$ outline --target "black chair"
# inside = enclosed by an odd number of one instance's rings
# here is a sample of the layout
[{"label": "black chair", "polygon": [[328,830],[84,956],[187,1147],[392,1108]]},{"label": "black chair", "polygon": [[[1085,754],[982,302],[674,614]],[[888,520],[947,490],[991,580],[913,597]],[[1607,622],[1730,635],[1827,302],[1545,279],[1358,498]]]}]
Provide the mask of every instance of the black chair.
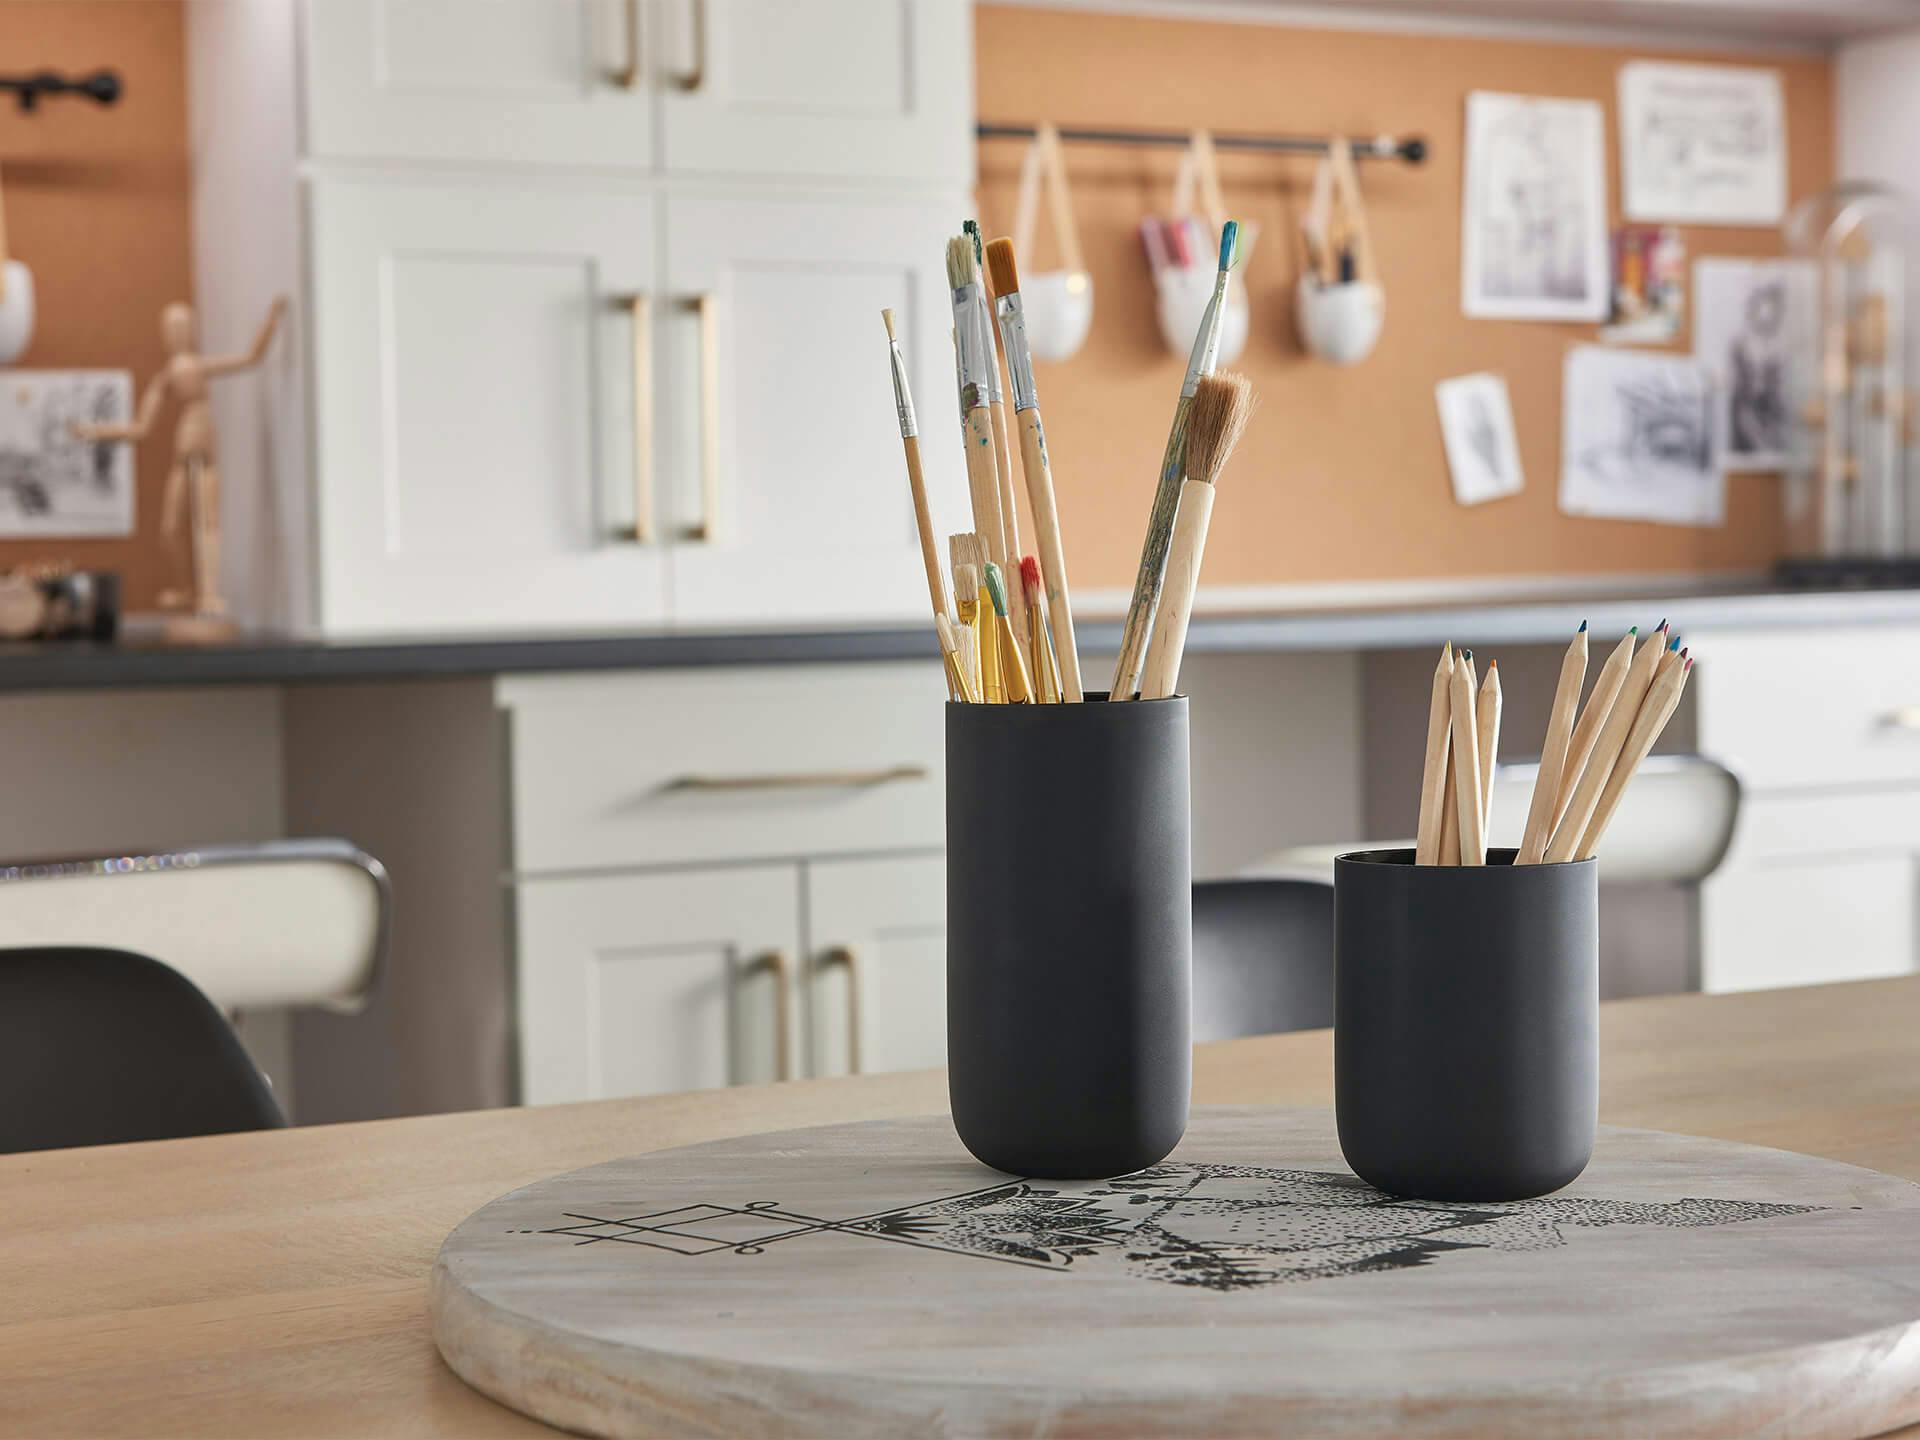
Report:
[{"label": "black chair", "polygon": [[1193,1038],[1198,1041],[1331,1026],[1334,1005],[1333,892],[1330,885],[1291,879],[1248,879],[1197,883],[1193,891]]},{"label": "black chair", "polygon": [[48,947],[0,951],[0,1153],[276,1128],[287,1124],[272,1092],[220,1012],[190,981],[163,963],[130,952],[83,947]]}]

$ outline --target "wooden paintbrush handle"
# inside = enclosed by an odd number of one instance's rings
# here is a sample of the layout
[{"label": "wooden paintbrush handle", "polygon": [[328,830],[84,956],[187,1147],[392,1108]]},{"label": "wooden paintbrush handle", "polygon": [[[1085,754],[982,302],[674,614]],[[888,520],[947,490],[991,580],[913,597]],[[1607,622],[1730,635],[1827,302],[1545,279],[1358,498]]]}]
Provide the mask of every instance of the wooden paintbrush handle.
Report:
[{"label": "wooden paintbrush handle", "polygon": [[1115,701],[1134,698],[1140,686],[1153,617],[1158,604],[1181,486],[1191,397],[1184,394],[1178,400],[1148,524],[1140,566],[1125,623],[1120,654],[1115,669],[1110,698]]},{"label": "wooden paintbrush handle", "polygon": [[1040,412],[1035,408],[1018,413],[1023,470],[1036,529],[1036,540],[1049,609],[1049,617],[1061,679],[1063,698],[1070,703],[1083,701],[1084,696],[1071,610],[1065,560],[1054,491]]},{"label": "wooden paintbrush handle", "polygon": [[1146,657],[1141,691],[1142,699],[1167,698],[1175,693],[1203,557],[1215,489],[1209,482],[1187,479],[1180,489],[1162,592]]},{"label": "wooden paintbrush handle", "polygon": [[1021,546],[1013,464],[1005,401],[993,402],[990,409],[995,446],[996,473],[1004,536],[1003,544],[1007,558],[1002,567],[1008,582],[1009,617],[1013,622],[1016,639],[1026,633],[1026,608],[1019,580],[1019,567],[1024,551]]},{"label": "wooden paintbrush handle", "polygon": [[975,530],[979,535],[988,559],[1006,569],[1005,536],[1001,515],[1000,496],[990,412],[984,405],[966,412],[964,430],[966,464]]},{"label": "wooden paintbrush handle", "polygon": [[933,612],[937,616],[949,614],[946,594],[931,517],[917,435],[907,435],[903,441],[917,528]]}]

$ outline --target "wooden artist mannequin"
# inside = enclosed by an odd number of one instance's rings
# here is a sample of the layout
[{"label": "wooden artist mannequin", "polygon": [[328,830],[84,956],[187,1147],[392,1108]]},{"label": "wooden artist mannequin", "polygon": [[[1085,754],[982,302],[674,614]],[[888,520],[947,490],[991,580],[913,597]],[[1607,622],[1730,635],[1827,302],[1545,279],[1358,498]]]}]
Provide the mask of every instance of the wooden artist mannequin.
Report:
[{"label": "wooden artist mannequin", "polygon": [[161,334],[168,356],[166,366],[147,383],[134,420],[124,424],[74,424],[75,437],[95,441],[136,442],[147,437],[169,392],[179,399],[180,411],[175,430],[173,453],[163,493],[161,533],[169,541],[179,534],[183,513],[190,517],[189,556],[191,581],[187,591],[163,591],[160,602],[164,608],[185,608],[190,616],[169,626],[177,633],[210,637],[232,630],[219,584],[220,518],[216,436],[207,400],[209,380],[256,367],[261,362],[287,307],[285,298],[275,299],[249,350],[243,355],[209,357],[198,352],[195,313],[184,301],[166,305],[161,314]]}]

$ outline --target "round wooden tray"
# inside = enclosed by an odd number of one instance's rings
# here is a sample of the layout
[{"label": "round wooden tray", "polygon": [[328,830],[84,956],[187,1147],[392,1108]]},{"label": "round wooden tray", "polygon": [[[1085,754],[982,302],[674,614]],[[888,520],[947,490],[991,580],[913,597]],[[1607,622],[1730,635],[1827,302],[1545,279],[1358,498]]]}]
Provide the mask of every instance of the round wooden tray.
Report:
[{"label": "round wooden tray", "polygon": [[1585,1435],[1858,1437],[1920,1419],[1920,1187],[1873,1172],[1785,1152],[1650,1131],[1604,1130],[1586,1175],[1556,1196],[1512,1205],[1391,1201],[1350,1175],[1324,1110],[1200,1109],[1175,1155],[1147,1172],[1103,1182],[1022,1181],[984,1169],[964,1153],[944,1116],[759,1135],[620,1160],[535,1184],[481,1208],[447,1238],[433,1276],[431,1308],[436,1343],[456,1373],[503,1404],[592,1435],[1278,1434],[1477,1437]]}]

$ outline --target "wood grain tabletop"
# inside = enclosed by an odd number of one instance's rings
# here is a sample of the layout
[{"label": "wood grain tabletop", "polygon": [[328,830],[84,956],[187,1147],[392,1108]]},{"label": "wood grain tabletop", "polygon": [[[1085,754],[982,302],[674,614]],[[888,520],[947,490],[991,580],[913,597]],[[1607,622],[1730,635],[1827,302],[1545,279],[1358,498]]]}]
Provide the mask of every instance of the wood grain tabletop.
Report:
[{"label": "wood grain tabletop", "polygon": [[[920,1072],[574,1105],[463,1114],[0,1158],[0,1435],[11,1437],[198,1436],[275,1437],[552,1435],[468,1389],[439,1361],[425,1322],[426,1284],[440,1242],[471,1211],[506,1191],[558,1172],[649,1150],[777,1128],[943,1111],[944,1075]],[[1718,997],[1686,996],[1612,1003],[1602,1008],[1602,1120],[1799,1150],[1920,1180],[1920,977]],[[1332,1104],[1331,1037],[1327,1031],[1205,1045],[1196,1053],[1196,1103]]]}]

